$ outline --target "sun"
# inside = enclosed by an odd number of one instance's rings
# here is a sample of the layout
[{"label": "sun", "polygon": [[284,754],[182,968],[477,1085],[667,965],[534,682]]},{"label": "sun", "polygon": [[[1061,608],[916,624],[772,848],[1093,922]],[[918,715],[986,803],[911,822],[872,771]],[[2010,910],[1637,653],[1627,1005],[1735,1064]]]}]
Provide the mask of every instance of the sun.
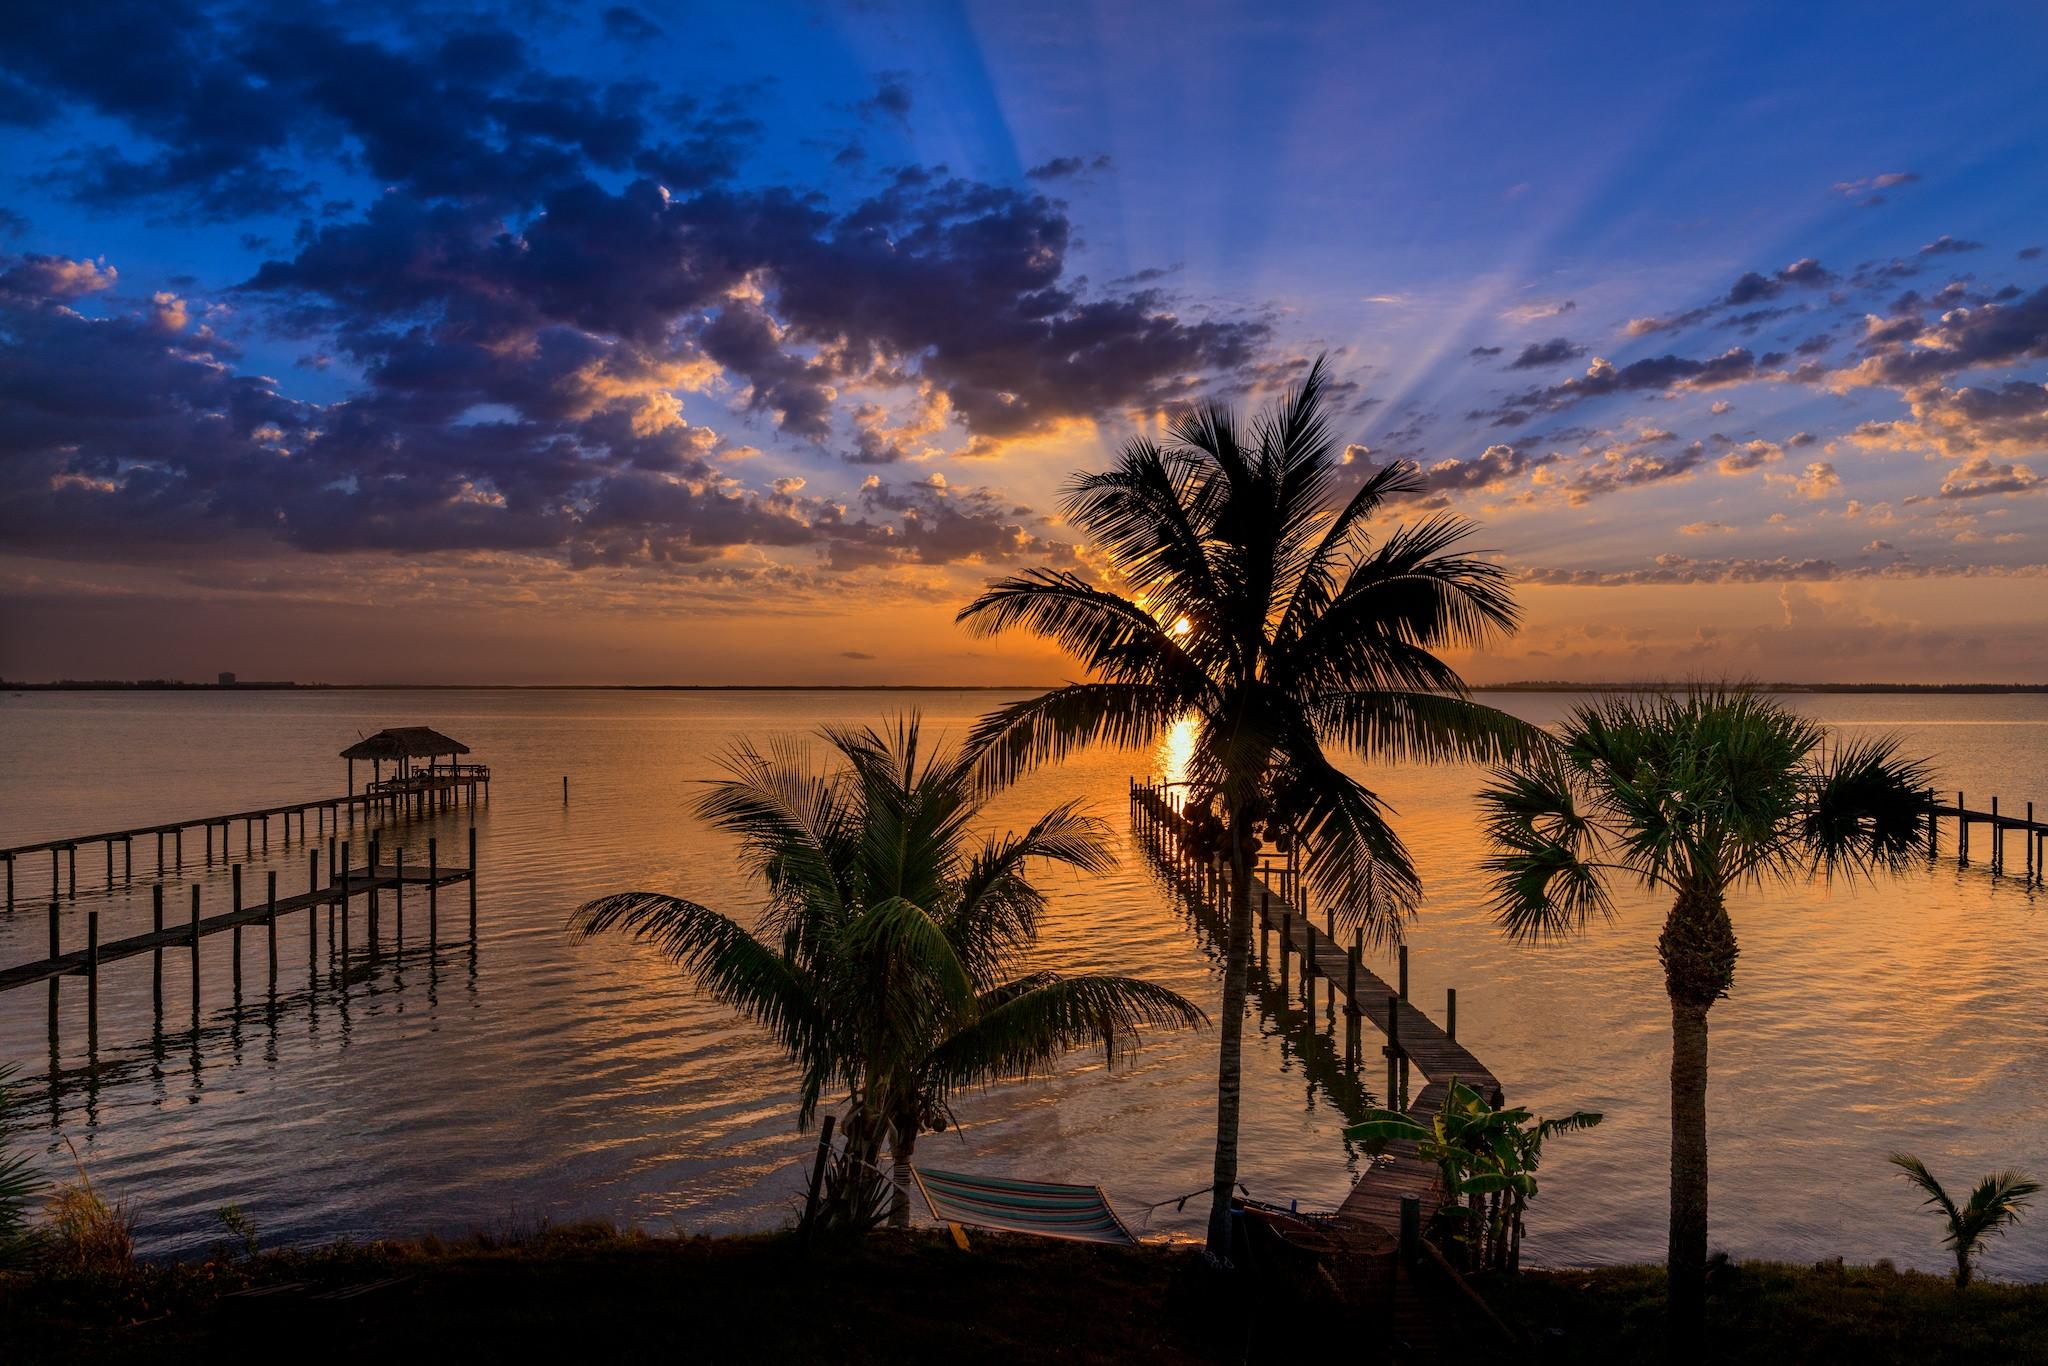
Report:
[{"label": "sun", "polygon": [[1176,620],[1171,629],[1173,634],[1177,636],[1184,636],[1190,633],[1192,629],[1192,622],[1185,615]]}]

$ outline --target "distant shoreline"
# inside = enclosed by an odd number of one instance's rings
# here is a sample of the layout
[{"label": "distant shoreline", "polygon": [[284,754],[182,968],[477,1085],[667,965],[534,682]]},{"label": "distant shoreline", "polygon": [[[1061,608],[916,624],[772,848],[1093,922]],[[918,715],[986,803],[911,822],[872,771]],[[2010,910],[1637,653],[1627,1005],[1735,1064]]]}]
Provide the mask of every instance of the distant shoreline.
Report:
[{"label": "distant shoreline", "polygon": [[[279,682],[216,683],[163,680],[62,680],[50,682],[17,682],[0,680],[0,692],[105,692],[458,691],[801,692],[1037,692],[1060,684],[836,684],[800,683],[720,684],[655,684],[367,683],[351,684]],[[1771,682],[1751,685],[1760,692],[1794,694],[2048,694],[2048,683],[1815,683]],[[1472,685],[1473,692],[1544,693],[1559,694],[1668,692],[1685,689],[1685,682],[1611,682],[1519,681]]]}]

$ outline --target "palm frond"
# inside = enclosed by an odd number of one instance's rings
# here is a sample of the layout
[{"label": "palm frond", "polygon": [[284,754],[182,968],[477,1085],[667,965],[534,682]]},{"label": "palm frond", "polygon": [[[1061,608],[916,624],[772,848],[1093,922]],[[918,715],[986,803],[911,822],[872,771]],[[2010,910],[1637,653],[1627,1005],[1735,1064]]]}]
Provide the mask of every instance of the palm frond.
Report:
[{"label": "palm frond", "polygon": [[1897,736],[1859,738],[1839,745],[1811,770],[1799,837],[1817,870],[1830,874],[1898,870],[1918,851],[1934,806],[1929,765],[1903,756]]},{"label": "palm frond", "polygon": [[1198,1028],[1208,1024],[1204,1012],[1176,992],[1139,979],[1109,975],[1062,976],[1040,972],[987,994],[978,1016],[936,1049],[932,1058],[932,1077],[945,1090],[1034,1075],[1071,1050],[1100,1044],[1111,1067],[1119,1065],[1143,1028]]},{"label": "palm frond", "polygon": [[977,757],[979,779],[991,786],[1004,786],[1032,768],[1061,759],[1076,749],[1100,743],[1127,749],[1151,744],[1180,717],[1185,701],[1173,691],[1150,685],[1122,683],[1072,683],[1039,696],[1002,707],[982,718],[971,731],[966,748]]},{"label": "palm frond", "polygon": [[819,1092],[832,1070],[831,1023],[822,1012],[813,981],[731,918],[679,897],[643,891],[616,894],[587,902],[571,915],[570,928],[588,938],[618,930],[653,948],[680,967],[709,995],[764,1028],[786,1054],[806,1070],[806,1100],[799,1122],[807,1123]]},{"label": "palm frond", "polygon": [[1045,898],[1025,876],[1033,863],[1046,863],[1100,876],[1116,866],[1108,845],[1109,828],[1101,821],[1083,813],[1078,799],[1047,811],[1026,832],[987,837],[960,879],[953,908],[945,919],[945,929],[977,984],[987,985],[1012,966],[1015,956],[1035,938]]},{"label": "palm frond", "polygon": [[1581,931],[1594,916],[1607,917],[1613,912],[1605,881],[1593,864],[1599,837],[1598,825],[1582,810],[1583,786],[1571,765],[1554,754],[1522,766],[1498,769],[1477,798],[1485,815],[1487,835],[1496,852],[1485,861],[1496,919],[1513,938],[1539,940],[1563,937]]},{"label": "palm frond", "polygon": [[1924,1203],[1940,1210],[1953,1227],[1960,1219],[1960,1212],[1941,1184],[1919,1158],[1912,1154],[1899,1152],[1889,1155],[1888,1162],[1902,1169],[1910,1182],[1924,1193]]},{"label": "palm frond", "polygon": [[1399,762],[1457,762],[1498,764],[1528,757],[1555,743],[1546,731],[1505,712],[1458,696],[1405,690],[1341,691],[1319,697],[1310,711],[1319,733],[1364,756]]}]

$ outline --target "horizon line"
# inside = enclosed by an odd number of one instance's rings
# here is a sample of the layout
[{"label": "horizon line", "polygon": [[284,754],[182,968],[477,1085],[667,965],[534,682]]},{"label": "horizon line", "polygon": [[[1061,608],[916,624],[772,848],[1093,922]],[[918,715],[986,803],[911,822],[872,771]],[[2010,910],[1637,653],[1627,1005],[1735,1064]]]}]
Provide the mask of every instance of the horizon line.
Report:
[{"label": "horizon line", "polygon": [[[389,682],[342,683],[254,680],[229,683],[160,679],[94,680],[61,679],[39,682],[0,679],[0,691],[207,691],[232,692],[327,691],[534,691],[929,692],[1034,692],[1066,685],[1062,683],[1003,684],[766,682],[762,683],[463,683]],[[2048,693],[2048,682],[1853,682],[1741,681],[1734,685],[1757,691],[1795,693]],[[1694,687],[1699,680],[1589,681],[1559,680],[1514,680],[1468,684],[1470,692],[1665,692]]]}]

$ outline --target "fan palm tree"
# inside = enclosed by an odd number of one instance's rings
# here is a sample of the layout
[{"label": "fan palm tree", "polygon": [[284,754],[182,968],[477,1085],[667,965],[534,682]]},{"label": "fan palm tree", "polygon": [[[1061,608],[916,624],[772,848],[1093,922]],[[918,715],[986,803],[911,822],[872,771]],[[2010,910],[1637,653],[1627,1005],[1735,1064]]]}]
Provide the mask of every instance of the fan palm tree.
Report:
[{"label": "fan palm tree", "polygon": [[591,901],[571,920],[586,936],[621,930],[661,950],[707,992],[764,1027],[800,1073],[799,1125],[807,1125],[829,1089],[844,1087],[848,1096],[835,1218],[852,1221],[887,1140],[896,1166],[891,1221],[907,1224],[909,1167],[920,1131],[945,1127],[950,1099],[962,1087],[1031,1075],[1073,1048],[1100,1043],[1114,1065],[1142,1026],[1194,1026],[1206,1022],[1199,1009],[1169,990],[1130,977],[1023,970],[1046,904],[1030,873],[1046,864],[1101,874],[1112,866],[1101,823],[1069,803],[1053,808],[1021,834],[973,836],[987,794],[966,754],[929,755],[914,714],[886,730],[835,728],[823,731],[838,765],[826,771],[801,744],[739,745],[696,806],[701,817],[740,841],[742,864],[768,891],[758,931],[703,905],[658,892],[627,892]]},{"label": "fan palm tree", "polygon": [[1658,945],[1672,1014],[1671,1119],[1668,1304],[1675,1335],[1690,1333],[1702,1314],[1707,1236],[1708,1154],[1707,1136],[1708,1010],[1732,985],[1739,945],[1725,903],[1731,889],[1823,873],[1870,874],[1902,868],[1915,852],[1930,808],[1925,765],[1902,758],[1894,739],[1867,739],[1826,746],[1824,729],[1764,695],[1745,689],[1700,684],[1679,695],[1620,697],[1580,706],[1562,723],[1560,746],[1499,770],[1481,797],[1496,855],[1489,860],[1497,916],[1509,934],[1526,939],[1570,935],[1611,910],[1609,883],[1616,878],[1673,898]]},{"label": "fan palm tree", "polygon": [[1987,1235],[2000,1234],[2018,1221],[2031,1199],[2043,1189],[2042,1184],[2011,1170],[1984,1176],[1972,1190],[1966,1204],[1959,1208],[1917,1156],[1898,1152],[1889,1158],[1926,1197],[1925,1204],[1939,1209],[1947,1225],[1943,1243],[1952,1250],[1956,1263],[1954,1282],[1958,1290],[1966,1288],[1972,1278],[1980,1240]]},{"label": "fan palm tree", "polygon": [[960,621],[983,636],[1021,627],[1074,654],[1090,676],[987,715],[970,738],[993,782],[1093,743],[1148,747],[1185,718],[1195,727],[1189,798],[1229,852],[1231,890],[1220,1028],[1217,1124],[1209,1246],[1220,1257],[1228,1253],[1230,1195],[1236,1183],[1242,1025],[1251,919],[1250,883],[1261,829],[1300,841],[1309,891],[1380,945],[1397,939],[1420,894],[1417,875],[1376,794],[1332,763],[1333,748],[1373,758],[1498,761],[1542,740],[1535,728],[1473,701],[1438,649],[1482,643],[1515,627],[1517,615],[1503,568],[1458,550],[1472,528],[1460,518],[1440,514],[1373,539],[1370,522],[1393,499],[1422,489],[1412,465],[1375,468],[1344,497],[1345,469],[1324,411],[1326,372],[1320,360],[1300,386],[1245,430],[1223,405],[1196,407],[1172,422],[1167,443],[1134,438],[1107,472],[1077,475],[1068,486],[1063,509],[1108,561],[1110,588],[1064,570],[1038,569],[995,582],[960,613]]}]

